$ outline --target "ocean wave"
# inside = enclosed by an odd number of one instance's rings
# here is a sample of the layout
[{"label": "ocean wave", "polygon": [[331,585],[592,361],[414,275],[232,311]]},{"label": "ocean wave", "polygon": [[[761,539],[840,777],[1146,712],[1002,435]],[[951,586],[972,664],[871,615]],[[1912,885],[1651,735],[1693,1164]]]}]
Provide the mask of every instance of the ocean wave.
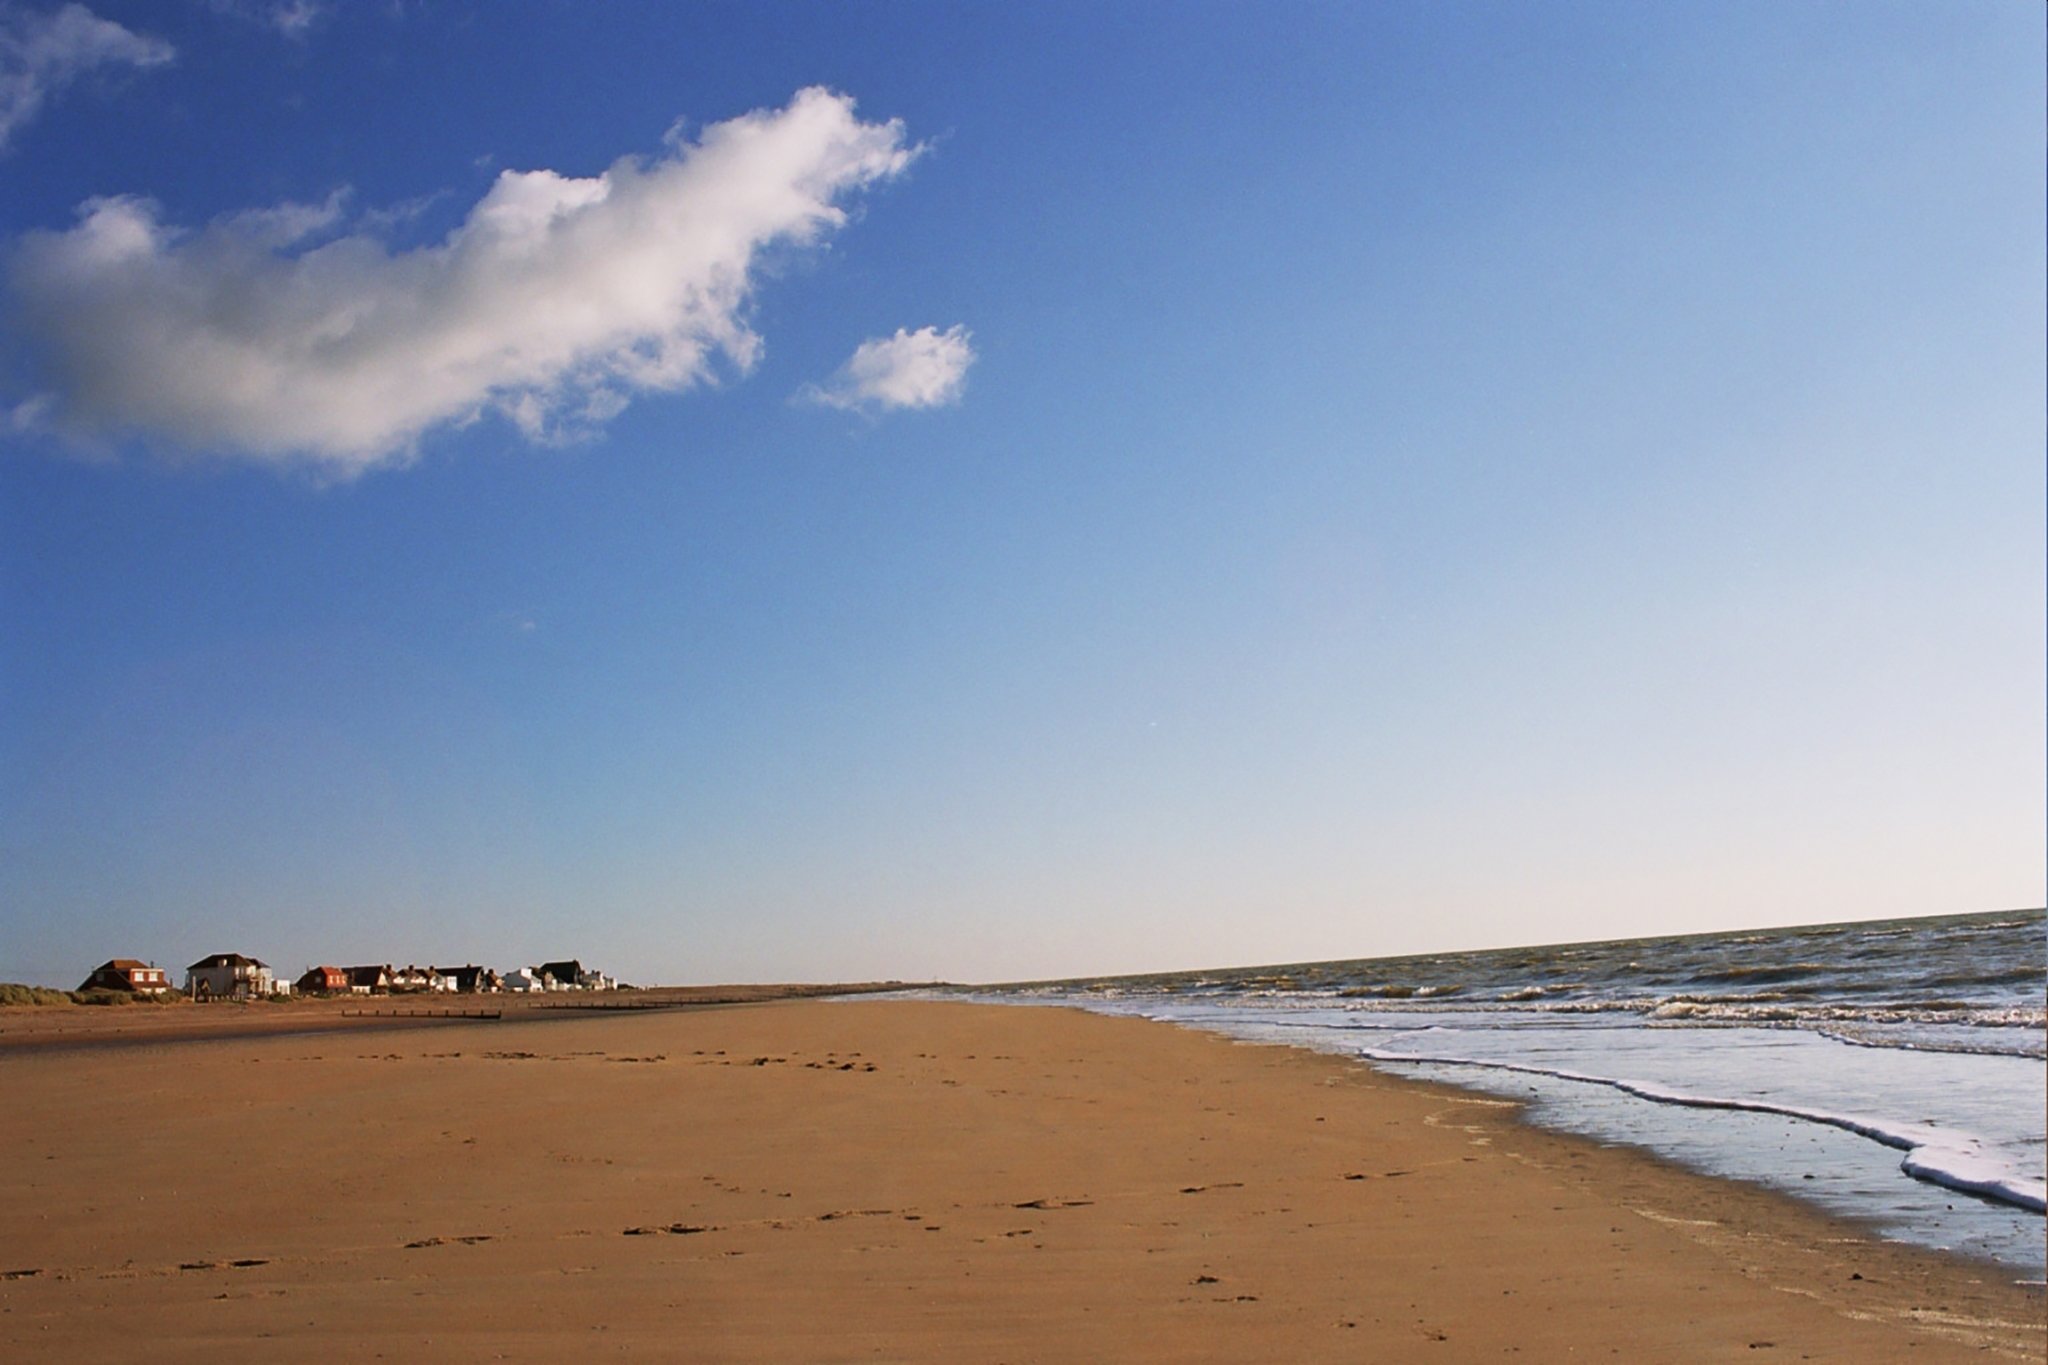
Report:
[{"label": "ocean wave", "polygon": [[1919,983],[1931,987],[1990,987],[2034,982],[2048,987],[2048,963],[2026,965],[1991,971],[1946,973],[1925,978]]},{"label": "ocean wave", "polygon": [[1904,1033],[1894,1029],[1879,1034],[1859,1033],[1848,1027],[1834,1028],[1821,1027],[1811,1030],[1818,1035],[1844,1045],[1883,1050],[1945,1053],[1954,1055],[2003,1056],[2038,1061],[2048,1059],[2048,1048],[2042,1039],[2031,1037],[2011,1038],[1994,1035],[1979,1037],[1928,1034],[1916,1032]]},{"label": "ocean wave", "polygon": [[1469,999],[1432,1002],[1419,991],[1397,997],[1348,997],[1341,1006],[1348,1010],[1454,1010],[1460,1013],[1523,1013],[1564,1016],[1635,1015],[1652,1022],[1677,1023],[1693,1020],[1735,1022],[1845,1022],[1938,1024],[1980,1028],[2041,1030],[2048,1027],[2048,1010],[2033,1006],[1989,1005],[1963,1000],[1861,1002],[1817,1001],[1785,991],[1750,995],[1714,994],[1606,998],[1549,998],[1548,992],[1530,989],[1487,1000]]},{"label": "ocean wave", "polygon": [[1764,984],[1776,984],[1793,981],[1838,970],[1826,964],[1811,961],[1763,966],[1736,966],[1696,971],[1690,979],[1702,983],[1730,983],[1753,982]]},{"label": "ocean wave", "polygon": [[[1606,998],[1551,998],[1549,992],[1529,989],[1489,999],[1446,998],[1404,988],[1397,994],[1346,992],[1338,1007],[1347,1011],[1382,1012],[1450,1012],[1479,1015],[1499,1013],[1563,1016],[1635,1015],[1653,1023],[1682,1023],[1688,1021],[1755,1022],[1864,1022],[1880,1024],[1913,1023],[2001,1029],[2048,1029],[2048,1010],[2032,1006],[1988,1005],[1966,1001],[1891,1001],[1874,1004],[1814,1000],[1785,993],[1746,995],[1695,994]],[[1283,999],[1259,1001],[1261,1008],[1292,1003]],[[1304,1002],[1301,1007],[1328,1007],[1327,1002]]]},{"label": "ocean wave", "polygon": [[1963,1027],[2001,1029],[2048,1029],[2048,1011],[2024,1007],[1985,1007],[1945,1002],[1934,1007],[1909,1001],[1880,1006],[1832,1004],[1764,1003],[1700,1000],[1681,997],[1661,1002],[1646,1013],[1652,1021],[1674,1022],[1697,1021],[1737,1023],[1784,1022],[1812,1024],[1841,1023],[1958,1025]]},{"label": "ocean wave", "polygon": [[1655,1103],[1702,1109],[1765,1113],[1841,1129],[1904,1152],[1900,1169],[1910,1177],[2039,1213],[2048,1213],[2048,1182],[2034,1179],[1985,1151],[1983,1140],[1967,1133],[1769,1101],[1705,1095],[1646,1082],[1556,1068],[1478,1058],[1410,1054],[1375,1048],[1360,1048],[1357,1055],[1367,1060],[1399,1064],[1482,1068],[1604,1086]]},{"label": "ocean wave", "polygon": [[1459,995],[1466,989],[1462,983],[1448,983],[1433,985],[1415,985],[1403,983],[1391,983],[1382,985],[1347,987],[1324,993],[1327,999],[1331,997],[1352,1000],[1384,1000],[1433,999]]}]

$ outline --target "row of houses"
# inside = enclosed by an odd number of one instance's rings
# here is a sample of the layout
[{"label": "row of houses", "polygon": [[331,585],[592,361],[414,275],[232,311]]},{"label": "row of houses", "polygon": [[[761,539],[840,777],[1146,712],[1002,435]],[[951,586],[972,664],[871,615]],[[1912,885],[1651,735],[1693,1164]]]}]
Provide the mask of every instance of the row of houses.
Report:
[{"label": "row of houses", "polygon": [[296,992],[313,994],[480,993],[616,989],[617,980],[601,972],[583,967],[579,960],[572,959],[519,968],[503,974],[471,963],[461,967],[394,967],[388,964],[346,967],[322,966],[311,968],[293,984]]},{"label": "row of houses", "polygon": [[[519,968],[505,974],[472,964],[457,967],[370,965],[343,967],[322,965],[310,968],[295,981],[276,974],[266,962],[237,953],[219,953],[203,958],[186,969],[184,991],[195,1000],[252,999],[302,994],[323,996],[419,993],[473,993],[608,990],[618,986],[615,980],[572,959]],[[117,991],[160,996],[168,993],[172,986],[165,969],[133,959],[114,958],[94,969],[79,989],[83,991]]]}]

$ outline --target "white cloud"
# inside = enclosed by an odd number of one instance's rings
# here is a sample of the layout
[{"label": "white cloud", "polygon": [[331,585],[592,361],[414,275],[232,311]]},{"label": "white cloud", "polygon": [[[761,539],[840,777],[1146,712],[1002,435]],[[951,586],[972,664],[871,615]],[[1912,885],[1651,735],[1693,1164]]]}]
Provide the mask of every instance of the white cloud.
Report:
[{"label": "white cloud", "polygon": [[43,425],[85,442],[127,432],[278,462],[310,459],[337,476],[408,456],[422,432],[498,412],[534,441],[574,438],[606,422],[637,393],[676,391],[716,379],[718,358],[744,373],[762,349],[745,316],[758,254],[775,243],[813,243],[846,220],[845,196],[901,172],[917,154],[899,122],[860,122],[848,97],[809,88],[787,105],[708,126],[694,143],[676,138],[656,159],[624,158],[593,178],[508,169],[443,242],[397,252],[361,230],[319,241],[340,218],[341,200],[244,212],[189,231],[162,223],[152,202],[125,196],[87,202],[74,229],[28,235],[15,246],[8,275],[31,352],[44,369]]},{"label": "white cloud", "polygon": [[115,22],[99,18],[82,4],[72,3],[46,15],[23,12],[0,13],[0,148],[4,148],[12,133],[33,118],[47,99],[93,68],[111,65],[150,67],[172,62],[175,52],[169,43],[136,33]]},{"label": "white cloud", "polygon": [[302,38],[324,14],[325,6],[316,0],[211,0],[211,8],[216,12],[272,28],[289,38]]},{"label": "white cloud", "polygon": [[321,7],[310,0],[289,0],[289,2],[272,5],[267,12],[268,22],[280,32],[291,37],[303,36],[321,13]]},{"label": "white cloud", "polygon": [[969,331],[958,324],[943,332],[928,326],[912,332],[900,328],[890,337],[865,340],[834,376],[823,385],[807,385],[798,396],[804,400],[843,409],[862,411],[936,407],[957,403],[964,389],[966,372],[976,358]]}]

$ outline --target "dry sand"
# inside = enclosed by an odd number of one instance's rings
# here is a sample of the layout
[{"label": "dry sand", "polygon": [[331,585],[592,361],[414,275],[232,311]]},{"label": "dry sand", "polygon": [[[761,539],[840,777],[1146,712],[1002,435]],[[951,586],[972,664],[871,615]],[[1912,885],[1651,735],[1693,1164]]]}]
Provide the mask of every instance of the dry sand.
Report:
[{"label": "dry sand", "polygon": [[0,1360],[201,1359],[231,1348],[347,1359],[1050,1360],[1937,1360],[2048,1357],[2042,1296],[1991,1270],[1878,1243],[1776,1195],[1684,1174],[1639,1155],[1521,1127],[1501,1103],[1376,1074],[1338,1059],[1063,1010],[886,1001],[791,1002],[615,1015],[550,1015],[390,1028],[0,1050]]},{"label": "dry sand", "polygon": [[751,985],[747,984],[637,989],[612,994],[550,993],[533,994],[286,997],[278,1000],[220,1001],[202,1006],[181,1000],[163,1004],[141,1001],[112,1006],[0,1007],[0,1052],[152,1041],[175,1041],[333,1032],[377,1031],[460,1017],[518,1020],[597,1010],[611,1013],[685,1005],[737,1004],[825,995],[840,996],[902,989],[902,983]]}]

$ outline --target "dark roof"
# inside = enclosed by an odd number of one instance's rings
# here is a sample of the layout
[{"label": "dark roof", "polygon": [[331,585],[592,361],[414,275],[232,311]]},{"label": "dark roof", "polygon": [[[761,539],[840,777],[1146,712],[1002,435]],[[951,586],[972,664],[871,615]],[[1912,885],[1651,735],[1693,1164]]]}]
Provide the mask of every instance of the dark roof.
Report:
[{"label": "dark roof", "polygon": [[543,963],[536,969],[540,975],[553,977],[556,981],[573,983],[579,980],[583,970],[580,960],[569,960]]},{"label": "dark roof", "polygon": [[212,955],[192,964],[187,970],[192,971],[222,967],[251,967],[264,968],[268,965],[256,959],[236,953],[224,953]]},{"label": "dark roof", "polygon": [[[136,989],[131,977],[133,972],[155,970],[149,964],[131,959],[112,959],[93,970],[78,989],[82,991],[111,989],[115,990]],[[166,977],[165,986],[169,983]]]},{"label": "dark roof", "polygon": [[344,970],[352,985],[361,985],[375,987],[388,979],[390,967],[381,965],[350,966]]}]

